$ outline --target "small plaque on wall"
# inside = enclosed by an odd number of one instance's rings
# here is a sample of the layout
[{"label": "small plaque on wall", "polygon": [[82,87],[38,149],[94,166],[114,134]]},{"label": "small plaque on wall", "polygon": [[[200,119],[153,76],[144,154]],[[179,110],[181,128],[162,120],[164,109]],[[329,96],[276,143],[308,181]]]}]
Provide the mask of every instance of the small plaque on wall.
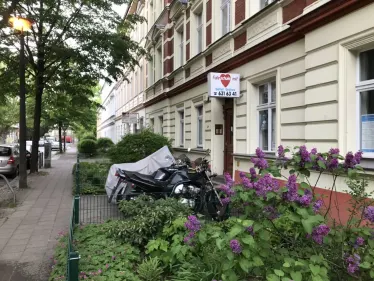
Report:
[{"label": "small plaque on wall", "polygon": [[216,124],[215,127],[215,135],[223,135],[223,124]]}]

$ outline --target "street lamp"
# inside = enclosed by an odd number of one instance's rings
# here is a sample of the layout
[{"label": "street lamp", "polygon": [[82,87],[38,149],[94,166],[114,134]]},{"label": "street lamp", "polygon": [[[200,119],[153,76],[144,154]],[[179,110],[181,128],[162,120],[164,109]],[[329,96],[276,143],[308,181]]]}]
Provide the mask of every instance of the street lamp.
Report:
[{"label": "street lamp", "polygon": [[19,188],[27,188],[27,177],[26,154],[26,91],[25,72],[26,68],[25,59],[25,47],[24,32],[30,30],[32,23],[28,20],[24,18],[16,17],[11,17],[9,21],[12,26],[15,30],[20,32],[20,54],[19,77],[20,81],[19,90],[19,99],[20,105],[19,110],[19,146],[20,154],[19,171]]}]

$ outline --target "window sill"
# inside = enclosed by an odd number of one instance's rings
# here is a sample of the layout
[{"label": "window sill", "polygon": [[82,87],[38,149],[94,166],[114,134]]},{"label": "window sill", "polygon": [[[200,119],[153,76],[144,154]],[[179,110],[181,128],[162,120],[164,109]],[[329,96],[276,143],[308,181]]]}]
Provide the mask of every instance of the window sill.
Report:
[{"label": "window sill", "polygon": [[[190,151],[190,153],[203,154],[205,154],[207,151],[207,149],[199,148],[192,148]],[[180,147],[173,147],[172,149],[175,151],[182,152],[187,152],[188,154],[188,148]]]},{"label": "window sill", "polygon": [[[248,159],[257,157],[256,154],[245,154],[235,153],[232,155],[238,158]],[[271,153],[273,152],[264,152],[265,154],[265,159],[273,160],[277,159],[276,158],[275,152]]]}]

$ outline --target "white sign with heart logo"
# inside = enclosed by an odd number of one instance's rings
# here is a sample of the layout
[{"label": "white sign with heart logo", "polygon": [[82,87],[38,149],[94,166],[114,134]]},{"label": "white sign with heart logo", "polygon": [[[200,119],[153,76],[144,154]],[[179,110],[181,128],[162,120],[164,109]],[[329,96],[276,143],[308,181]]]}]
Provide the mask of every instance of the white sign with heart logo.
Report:
[{"label": "white sign with heart logo", "polygon": [[226,73],[214,73],[212,72],[208,74],[208,78],[209,96],[214,97],[235,98],[240,97],[240,74]]}]

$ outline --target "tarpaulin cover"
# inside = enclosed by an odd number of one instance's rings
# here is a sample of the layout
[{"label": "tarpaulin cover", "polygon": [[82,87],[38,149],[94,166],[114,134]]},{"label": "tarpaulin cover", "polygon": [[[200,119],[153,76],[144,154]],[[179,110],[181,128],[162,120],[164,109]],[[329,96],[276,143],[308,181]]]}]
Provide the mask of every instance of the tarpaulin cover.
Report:
[{"label": "tarpaulin cover", "polygon": [[110,169],[107,178],[105,186],[106,192],[109,198],[113,189],[117,186],[118,179],[115,175],[116,171],[118,168],[129,171],[148,175],[153,173],[159,169],[159,168],[172,166],[171,165],[175,162],[174,158],[166,145],[160,149],[147,157],[134,163],[113,164]]}]

